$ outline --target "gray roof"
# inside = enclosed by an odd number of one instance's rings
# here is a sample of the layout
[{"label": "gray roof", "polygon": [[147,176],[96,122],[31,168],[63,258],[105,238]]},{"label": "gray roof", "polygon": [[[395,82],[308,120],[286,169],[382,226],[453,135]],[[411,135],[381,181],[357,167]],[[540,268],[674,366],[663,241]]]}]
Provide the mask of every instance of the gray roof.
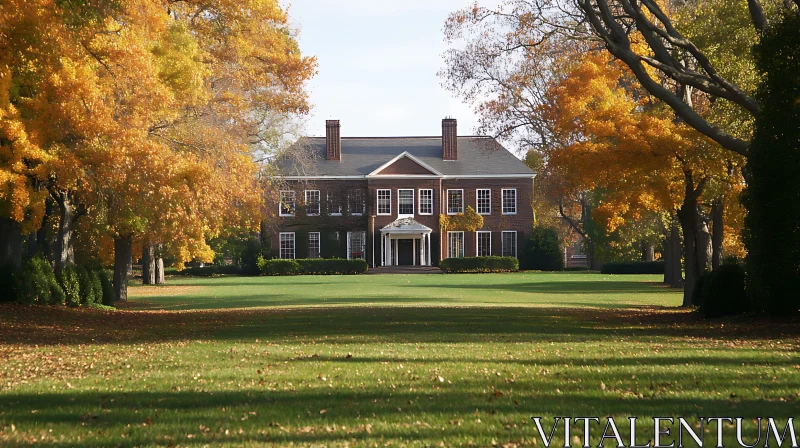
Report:
[{"label": "gray roof", "polygon": [[[513,155],[493,138],[487,137],[458,136],[458,161],[443,161],[442,156],[442,140],[440,136],[434,137],[342,137],[341,142],[341,161],[326,161],[325,137],[319,137],[304,139],[294,145],[288,153],[277,161],[280,172],[286,176],[366,176],[405,151],[445,176],[514,175],[528,175],[533,177],[534,173],[525,163]],[[298,163],[298,160],[307,160],[307,163]]]}]

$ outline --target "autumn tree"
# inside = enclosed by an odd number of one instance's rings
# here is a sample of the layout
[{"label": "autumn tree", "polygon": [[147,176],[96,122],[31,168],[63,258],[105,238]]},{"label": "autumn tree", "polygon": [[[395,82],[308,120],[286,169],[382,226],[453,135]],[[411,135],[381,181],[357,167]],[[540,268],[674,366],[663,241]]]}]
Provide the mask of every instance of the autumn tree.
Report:
[{"label": "autumn tree", "polygon": [[[753,119],[760,109],[752,91],[758,80],[749,48],[781,15],[769,10],[765,12],[757,0],[749,2],[749,7],[712,0],[662,4],[649,1],[639,3],[629,0],[518,0],[506,2],[496,10],[476,5],[453,14],[446,27],[448,37],[461,37],[469,27],[484,40],[494,40],[492,45],[468,43],[465,50],[453,50],[448,54],[449,67],[507,67],[508,60],[525,65],[532,58],[513,54],[558,54],[554,49],[562,42],[579,42],[610,53],[629,69],[639,87],[671,108],[676,118],[727,150],[722,159],[749,155]],[[514,108],[528,109],[528,96],[518,94],[526,90],[514,84],[511,76],[501,77],[502,83],[493,83],[494,77],[483,76],[483,68],[472,79],[477,87],[486,84],[499,85],[506,98],[514,98]],[[706,188],[705,182],[687,178],[686,198],[694,197],[699,187]],[[474,63],[469,54],[475,48],[489,48],[480,59],[501,63]],[[788,1],[773,8],[786,11],[787,16],[797,16],[797,6]],[[713,213],[719,216],[722,204],[718,201]],[[786,276],[785,282],[790,282],[797,276]],[[797,265],[785,258],[787,266]],[[696,151],[705,151],[701,145]],[[462,62],[455,62],[460,55]]]},{"label": "autumn tree", "polygon": [[[118,299],[124,300],[134,242],[161,244],[174,255],[178,266],[194,258],[208,261],[214,255],[205,241],[230,224],[256,229],[259,219],[262,193],[252,145],[264,140],[275,117],[307,112],[305,82],[315,71],[315,60],[301,54],[285,13],[275,1],[67,2],[40,0],[33,2],[14,2],[2,16],[2,56],[7,72],[3,73],[3,150],[16,155],[15,147],[30,146],[28,159],[3,168],[8,171],[6,185],[17,185],[2,199],[10,218],[20,224],[30,216],[32,229],[40,226],[45,190],[61,211],[58,264],[72,263],[71,234],[75,220],[83,215],[94,223],[98,238],[112,238],[115,257],[115,281]],[[109,248],[108,243],[96,242],[96,246]]]}]

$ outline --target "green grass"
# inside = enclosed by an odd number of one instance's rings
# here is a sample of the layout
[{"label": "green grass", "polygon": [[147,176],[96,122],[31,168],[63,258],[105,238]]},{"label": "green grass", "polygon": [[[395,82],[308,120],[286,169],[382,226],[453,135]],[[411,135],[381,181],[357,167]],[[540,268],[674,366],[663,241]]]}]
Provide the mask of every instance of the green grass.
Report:
[{"label": "green grass", "polygon": [[[0,445],[99,446],[532,446],[538,437],[530,416],[614,416],[624,424],[628,415],[643,417],[642,428],[652,416],[687,416],[796,417],[800,412],[799,334],[796,322],[729,319],[706,322],[676,307],[681,292],[664,289],[647,276],[610,276],[578,274],[543,274],[179,279],[169,288],[136,289],[129,310],[113,312],[89,309],[0,307]],[[726,440],[736,437],[728,427]]]},{"label": "green grass", "polygon": [[661,280],[662,276],[652,275],[639,275],[631,276],[576,273],[456,274],[446,275],[392,275],[264,277],[180,278],[170,279],[170,286],[155,292],[159,298],[151,301],[152,287],[133,287],[128,294],[139,309],[164,309],[173,310],[300,306],[427,305],[490,306],[563,306],[622,307],[638,305],[678,306],[681,302],[681,295],[655,283]]}]

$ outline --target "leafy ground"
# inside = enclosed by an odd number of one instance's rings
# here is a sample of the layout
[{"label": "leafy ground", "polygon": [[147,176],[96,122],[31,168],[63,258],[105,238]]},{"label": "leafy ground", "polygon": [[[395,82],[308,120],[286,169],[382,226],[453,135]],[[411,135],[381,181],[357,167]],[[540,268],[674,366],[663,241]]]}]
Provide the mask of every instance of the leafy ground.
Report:
[{"label": "leafy ground", "polygon": [[[588,274],[510,274],[455,276],[394,276],[180,279],[167,288],[136,288],[125,311],[0,306],[0,445],[98,446],[534,446],[538,436],[530,420],[531,415],[614,416],[624,424],[628,415],[640,416],[642,427],[652,424],[648,416],[683,416],[796,417],[800,412],[800,331],[796,322],[729,319],[706,322],[676,307],[681,295],[652,282],[655,277]],[[748,444],[756,433],[751,423],[746,432]],[[706,428],[711,446],[716,428]],[[733,428],[726,428],[726,440],[734,439]],[[652,429],[640,438],[652,438]]]}]

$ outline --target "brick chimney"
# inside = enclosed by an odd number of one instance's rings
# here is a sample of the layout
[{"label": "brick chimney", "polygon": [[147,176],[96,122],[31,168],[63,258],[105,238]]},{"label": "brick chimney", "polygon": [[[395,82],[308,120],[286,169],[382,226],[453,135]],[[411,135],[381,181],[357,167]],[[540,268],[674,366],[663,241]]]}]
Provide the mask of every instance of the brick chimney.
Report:
[{"label": "brick chimney", "polygon": [[443,160],[457,160],[457,120],[452,118],[446,118],[442,120],[442,138]]},{"label": "brick chimney", "polygon": [[340,120],[326,120],[326,144],[327,160],[341,161],[341,145],[340,124]]}]

